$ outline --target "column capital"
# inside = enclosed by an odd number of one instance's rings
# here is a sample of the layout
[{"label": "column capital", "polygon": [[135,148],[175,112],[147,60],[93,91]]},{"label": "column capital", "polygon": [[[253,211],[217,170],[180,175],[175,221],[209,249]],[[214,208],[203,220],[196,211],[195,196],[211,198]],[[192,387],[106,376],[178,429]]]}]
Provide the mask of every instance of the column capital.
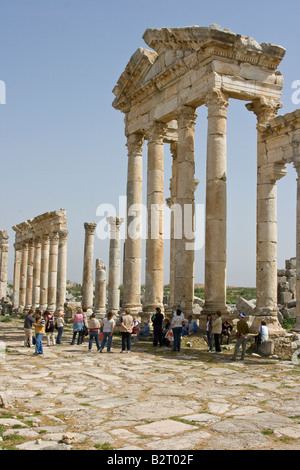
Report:
[{"label": "column capital", "polygon": [[128,149],[128,156],[142,154],[144,142],[144,135],[142,134],[136,134],[138,133],[134,134],[128,135],[126,145]]},{"label": "column capital", "polygon": [[47,234],[43,234],[41,237],[42,243],[49,243],[50,239],[50,237],[48,233]]},{"label": "column capital", "polygon": [[260,172],[261,176],[266,182],[270,182],[274,183],[286,175],[287,172],[285,163],[274,163],[266,165],[260,167]]},{"label": "column capital", "polygon": [[97,226],[97,224],[95,223],[86,223],[88,222],[84,223],[84,226],[85,230],[91,234],[93,234]]},{"label": "column capital", "polygon": [[194,126],[197,116],[197,112],[196,108],[189,106],[183,106],[178,109],[177,116],[178,127],[184,128],[187,127]]},{"label": "column capital", "polygon": [[293,165],[297,173],[297,179],[300,179],[300,161],[295,161],[294,160]]},{"label": "column capital", "polygon": [[212,90],[206,94],[205,99],[205,104],[208,109],[208,117],[217,116],[227,117],[227,108],[229,104],[228,97],[221,90],[217,89]]},{"label": "column capital", "polygon": [[112,217],[107,217],[106,220],[110,225],[114,227],[119,228],[124,221],[124,218],[114,217],[110,216]]},{"label": "column capital", "polygon": [[68,236],[68,231],[66,229],[62,229],[58,231],[59,239],[60,240],[66,240]]},{"label": "column capital", "polygon": [[267,125],[269,121],[277,115],[279,109],[283,106],[281,102],[271,100],[265,97],[260,97],[245,105],[248,111],[252,111],[256,115],[257,119],[257,130],[264,130]]},{"label": "column capital", "polygon": [[59,238],[58,232],[51,232],[49,235],[50,241],[53,242],[57,242]]},{"label": "column capital", "polygon": [[3,244],[0,246],[1,252],[6,252],[6,254],[9,250],[9,245],[7,244]]},{"label": "column capital", "polygon": [[151,142],[156,143],[155,142],[163,144],[163,139],[166,133],[168,127],[167,124],[159,121],[155,121],[147,128],[146,133],[146,137],[148,141],[148,142],[153,143]]}]

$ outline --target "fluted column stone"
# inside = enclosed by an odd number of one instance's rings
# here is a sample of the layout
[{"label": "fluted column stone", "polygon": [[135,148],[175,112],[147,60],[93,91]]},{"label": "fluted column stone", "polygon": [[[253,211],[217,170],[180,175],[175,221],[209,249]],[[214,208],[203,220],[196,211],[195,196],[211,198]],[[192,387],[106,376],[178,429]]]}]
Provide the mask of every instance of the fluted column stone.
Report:
[{"label": "fluted column stone", "polygon": [[34,252],[34,241],[33,239],[29,241],[28,246],[28,250],[27,271],[26,293],[25,310],[27,311],[32,308],[33,292],[33,274]]},{"label": "fluted column stone", "polygon": [[64,306],[66,299],[66,294],[67,272],[67,242],[68,230],[60,230],[58,233],[59,237],[58,254],[58,258],[57,281],[57,296],[56,307],[57,311],[64,310]]},{"label": "fluted column stone", "polygon": [[164,170],[163,147],[163,140],[167,127],[164,123],[154,122],[151,127],[147,132],[148,146],[147,171],[147,214],[148,218],[146,248],[146,268],[145,291],[143,309],[144,312],[155,312],[156,307],[163,309],[163,284],[164,250]]},{"label": "fluted column stone", "polygon": [[34,251],[33,274],[33,285],[32,304],[32,308],[35,309],[39,307],[40,303],[40,293],[41,271],[41,252],[42,246],[41,241],[38,237],[35,241],[34,246],[35,244]]},{"label": "fluted column stone", "polygon": [[106,267],[101,259],[96,259],[95,282],[95,306],[94,311],[98,318],[103,318],[106,314]]},{"label": "fluted column stone", "polygon": [[119,288],[120,286],[121,264],[120,232],[120,228],[122,223],[123,223],[123,219],[118,217],[109,217],[106,219],[110,225],[110,237],[109,260],[109,269],[108,292],[108,311],[113,311],[114,313],[118,313],[120,306],[120,292]]},{"label": "fluted column stone", "polygon": [[19,303],[20,293],[20,283],[21,269],[22,249],[21,245],[19,243],[15,243],[14,246],[15,251],[14,256],[14,265],[13,286],[13,310],[15,311],[18,309],[20,302]]},{"label": "fluted column stone", "polygon": [[123,279],[123,297],[122,308],[131,308],[133,312],[141,311],[141,268],[142,246],[142,234],[141,230],[142,216],[142,153],[144,141],[143,135],[139,134],[128,135],[127,142],[128,156],[127,191],[127,206],[126,237],[124,259],[124,271],[125,275]]},{"label": "fluted column stone", "polygon": [[[186,315],[193,313],[194,286],[194,251],[192,235],[194,232],[194,222],[193,218],[194,210],[194,201],[195,181],[194,177],[195,167],[194,144],[194,128],[197,115],[195,108],[186,105],[179,110],[177,119],[178,125],[178,141],[177,164],[176,195],[176,208],[174,223],[175,221],[175,280],[174,284],[175,298],[175,306],[180,306]],[[187,228],[187,220],[189,223]]]},{"label": "fluted column stone", "polygon": [[8,254],[9,248],[8,241],[9,237],[5,229],[1,233],[0,255],[0,300],[4,297],[6,297],[7,286],[8,268]]},{"label": "fluted column stone", "polygon": [[83,274],[82,289],[82,307],[84,308],[93,309],[93,267],[94,245],[94,232],[96,228],[97,224],[95,223],[84,223],[85,233],[84,258]]},{"label": "fluted column stone", "polygon": [[41,257],[40,290],[40,307],[43,311],[47,308],[48,298],[48,282],[49,260],[49,255],[50,239],[48,233],[42,237]]},{"label": "fluted column stone", "polygon": [[57,231],[49,234],[50,240],[49,261],[48,284],[48,304],[47,309],[52,313],[54,313],[56,309],[57,281],[58,256],[58,243],[59,237]]}]

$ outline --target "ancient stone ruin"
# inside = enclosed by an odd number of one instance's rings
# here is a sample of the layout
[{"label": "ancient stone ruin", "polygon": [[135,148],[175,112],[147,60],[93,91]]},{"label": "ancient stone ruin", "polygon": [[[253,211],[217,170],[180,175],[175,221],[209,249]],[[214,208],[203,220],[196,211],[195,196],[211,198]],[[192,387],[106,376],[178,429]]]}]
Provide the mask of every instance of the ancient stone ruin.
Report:
[{"label": "ancient stone ruin", "polygon": [[[196,26],[180,28],[146,29],[143,39],[152,50],[140,48],[133,54],[113,91],[116,97],[112,105],[124,114],[128,153],[127,196],[128,213],[124,260],[126,276],[124,280],[124,305],[140,312],[141,258],[141,236],[129,237],[129,229],[134,216],[130,215],[131,208],[136,207],[135,217],[139,217],[138,208],[142,204],[143,144],[148,141],[147,179],[148,234],[156,234],[146,240],[146,279],[144,311],[153,311],[155,306],[162,306],[163,292],[163,199],[164,195],[163,154],[163,143],[170,143],[173,161],[169,203],[174,219],[171,230],[181,227],[186,208],[190,208],[193,218],[194,194],[198,182],[195,178],[194,127],[197,116],[197,107],[207,106],[208,129],[207,138],[205,251],[205,302],[200,321],[205,322],[206,314],[220,310],[224,316],[229,315],[226,303],[226,131],[227,110],[230,98],[247,101],[246,108],[257,116],[257,265],[257,300],[252,328],[256,331],[262,318],[266,319],[271,331],[282,331],[278,322],[277,289],[277,244],[276,181],[285,175],[285,163],[293,163],[298,172],[300,158],[299,143],[300,109],[288,115],[276,117],[279,108],[283,81],[282,74],[277,69],[285,54],[283,47],[267,43],[259,44],[252,38],[239,35],[215,25],[206,28]],[[187,315],[193,312],[194,264],[194,251],[184,234],[180,237],[171,234],[170,298],[173,305],[180,305]],[[300,265],[297,242],[297,273]],[[158,218],[150,216],[154,211],[158,212]],[[152,220],[158,220],[156,227],[152,227]],[[296,327],[300,328],[298,312]]]},{"label": "ancient stone ruin", "polygon": [[[163,287],[164,261],[164,166],[163,143],[169,143],[172,157],[172,176],[167,204],[171,211],[170,290],[168,311],[180,306],[186,315],[194,313],[194,240],[184,229],[187,218],[194,234],[195,202],[195,190],[200,181],[195,178],[194,130],[198,106],[207,107],[206,202],[205,227],[205,299],[199,315],[200,328],[204,326],[207,314],[220,310],[224,318],[233,316],[226,303],[226,272],[227,266],[226,235],[226,137],[227,109],[233,99],[245,101],[247,110],[254,112],[257,118],[257,175],[256,304],[250,306],[253,314],[252,330],[256,331],[262,319],[266,320],[271,333],[282,331],[278,318],[278,303],[283,307],[300,296],[300,110],[277,117],[284,78],[278,68],[285,54],[283,47],[267,43],[258,44],[254,39],[234,33],[217,25],[206,27],[195,26],[180,28],[146,29],[143,39],[151,49],[139,48],[132,56],[114,88],[114,108],[124,113],[128,155],[126,237],[123,260],[123,291],[122,308],[128,307],[141,316],[150,316],[158,306],[164,310]],[[64,307],[66,290],[67,236],[65,210],[46,213],[13,227],[16,233],[13,296],[13,310],[21,312],[38,306],[53,312]],[[101,316],[109,309],[117,313],[120,308],[120,226],[124,220],[115,217],[107,219],[111,230],[108,286],[106,286],[106,268],[102,260],[97,259],[95,269],[95,293],[93,284],[95,223],[84,223],[85,237],[81,304]],[[296,258],[290,261],[278,284],[277,271],[277,181],[285,175],[287,163],[293,163],[297,173],[297,235]],[[148,214],[144,297],[141,303],[141,283],[142,239],[141,223],[143,167],[147,163],[147,206]],[[4,229],[0,234],[0,298],[6,297],[8,236]],[[296,309],[296,331],[300,331],[300,302]],[[147,140],[147,162],[143,162],[142,151]]]}]

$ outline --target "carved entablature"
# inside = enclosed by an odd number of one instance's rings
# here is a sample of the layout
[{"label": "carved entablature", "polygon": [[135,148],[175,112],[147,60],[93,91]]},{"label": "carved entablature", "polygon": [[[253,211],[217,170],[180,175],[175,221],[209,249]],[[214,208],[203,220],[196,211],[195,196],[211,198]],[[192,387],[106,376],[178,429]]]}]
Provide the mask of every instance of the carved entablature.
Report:
[{"label": "carved entablature", "polygon": [[30,219],[17,225],[12,227],[16,234],[16,243],[18,244],[28,242],[32,240],[40,240],[49,235],[53,233],[57,233],[61,230],[66,230],[66,225],[67,221],[66,216],[66,212],[63,208],[59,210],[45,213],[34,218],[35,219]]},{"label": "carved entablature", "polygon": [[176,118],[176,110],[182,106],[190,106],[197,108],[205,103],[207,94],[217,88],[228,97],[250,101],[264,97],[275,102],[280,100],[283,83],[282,74],[276,70],[285,54],[283,47],[267,43],[258,44],[253,38],[240,35],[212,24],[209,28],[194,26],[179,28],[147,29],[143,36],[145,43],[155,51],[139,48],[130,60],[113,91],[116,97],[112,105],[125,114],[126,135],[136,132],[142,133],[153,121],[168,122]]},{"label": "carved entablature", "polygon": [[262,142],[264,145],[266,155],[265,160],[266,164],[271,164],[275,163],[280,164],[293,163],[294,165],[300,163],[300,109],[298,109],[293,112],[278,116],[269,121],[267,126],[261,136]]}]

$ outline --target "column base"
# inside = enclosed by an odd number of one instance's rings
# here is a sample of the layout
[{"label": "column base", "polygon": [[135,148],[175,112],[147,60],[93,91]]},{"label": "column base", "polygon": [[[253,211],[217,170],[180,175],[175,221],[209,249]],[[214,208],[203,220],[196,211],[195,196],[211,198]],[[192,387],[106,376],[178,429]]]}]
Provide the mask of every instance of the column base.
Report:
[{"label": "column base", "polygon": [[94,313],[96,314],[96,318],[102,320],[105,316],[106,318],[107,313],[105,308],[101,308],[99,309],[94,309],[93,312]]},{"label": "column base", "polygon": [[158,304],[147,305],[143,305],[143,309],[142,307],[143,312],[148,313],[155,314],[156,310],[156,308],[160,308],[162,313],[164,313],[164,305],[162,303],[158,303]]},{"label": "column base", "polygon": [[231,311],[227,305],[215,303],[205,303],[202,310],[201,314],[203,315],[207,315],[209,314],[213,315],[216,314],[217,311],[221,312],[222,315],[230,315]]},{"label": "column base", "polygon": [[296,323],[293,329],[291,330],[294,332],[295,332],[299,333],[300,331],[300,318],[298,315],[296,318]]},{"label": "column base", "polygon": [[257,314],[253,316],[253,320],[251,325],[250,328],[250,333],[258,333],[259,329],[261,325],[261,321],[264,320],[268,329],[269,333],[269,335],[281,335],[285,333],[286,332],[282,327],[278,319],[278,315],[265,315],[261,314],[257,315]]}]

